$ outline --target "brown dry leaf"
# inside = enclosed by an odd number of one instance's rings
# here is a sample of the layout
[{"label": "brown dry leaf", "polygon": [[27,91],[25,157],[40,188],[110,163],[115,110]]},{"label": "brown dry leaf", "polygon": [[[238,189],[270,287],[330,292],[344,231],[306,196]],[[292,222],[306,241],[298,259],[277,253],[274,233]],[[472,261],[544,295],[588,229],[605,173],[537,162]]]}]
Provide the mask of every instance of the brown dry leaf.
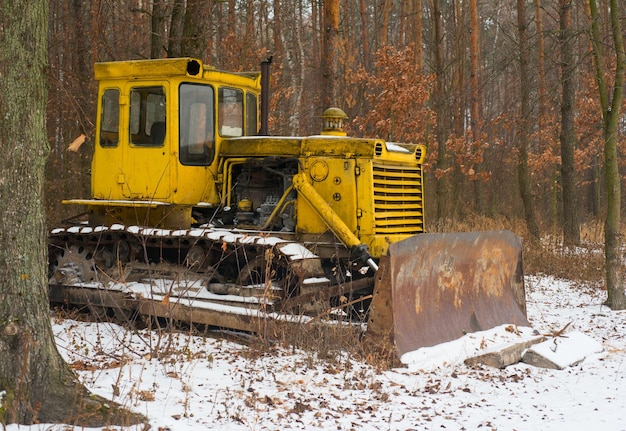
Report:
[{"label": "brown dry leaf", "polygon": [[140,391],[136,394],[138,395],[140,400],[143,401],[153,401],[155,400],[155,396],[153,392],[149,391]]},{"label": "brown dry leaf", "polygon": [[224,242],[223,242],[221,247],[224,252],[227,250],[227,244]]},{"label": "brown dry leaf", "polygon": [[75,370],[84,371],[93,371],[98,369],[100,368],[92,364],[85,363],[84,361],[79,360],[69,364],[71,369]]},{"label": "brown dry leaf", "polygon": [[166,306],[168,306],[170,302],[170,297],[169,293],[165,295],[161,301],[162,304]]},{"label": "brown dry leaf", "polygon": [[77,152],[82,145],[85,141],[87,137],[83,134],[81,134],[75,139],[71,142],[67,149],[68,151]]}]

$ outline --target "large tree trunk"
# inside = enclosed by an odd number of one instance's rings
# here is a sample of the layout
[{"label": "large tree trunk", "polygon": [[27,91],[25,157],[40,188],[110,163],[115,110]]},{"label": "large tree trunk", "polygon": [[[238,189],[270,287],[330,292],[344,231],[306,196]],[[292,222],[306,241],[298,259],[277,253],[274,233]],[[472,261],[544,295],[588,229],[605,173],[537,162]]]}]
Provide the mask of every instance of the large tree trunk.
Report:
[{"label": "large tree trunk", "polygon": [[532,237],[537,240],[540,238],[539,228],[536,219],[531,188],[531,179],[528,164],[528,144],[530,137],[530,120],[531,110],[530,97],[531,85],[529,67],[529,43],[527,31],[528,23],[526,17],[525,8],[526,4],[525,0],[517,0],[517,5],[520,59],[520,79],[521,107],[518,149],[519,153],[518,158],[518,183],[523,204],[527,229]]},{"label": "large tree trunk", "polygon": [[131,415],[121,416],[117,407],[110,402],[111,409],[106,409],[103,400],[91,396],[77,380],[57,351],[51,327],[47,289],[47,234],[43,209],[43,183],[44,167],[49,150],[46,137],[45,119],[47,92],[45,74],[47,63],[47,34],[48,2],[44,0],[1,0],[0,5],[0,95],[0,149],[5,156],[0,160],[0,334],[0,393],[3,393],[0,423],[19,423],[48,422],[75,423],[88,426],[99,426],[117,422],[121,424],[135,423],[138,418]]},{"label": "large tree trunk", "polygon": [[596,69],[596,75],[603,118],[604,151],[605,157],[604,163],[606,180],[607,196],[607,213],[605,223],[605,251],[606,283],[608,296],[607,303],[614,310],[626,309],[626,296],[624,288],[622,257],[620,252],[621,242],[620,228],[621,224],[620,206],[621,202],[621,190],[617,151],[617,129],[622,107],[626,62],[626,55],[620,21],[620,14],[622,9],[618,6],[618,0],[610,0],[610,23],[616,57],[614,83],[611,102],[609,98],[609,91],[605,78],[606,72],[602,47],[605,42],[600,35],[599,12],[596,0],[589,0],[591,20],[591,36]]},{"label": "large tree trunk", "polygon": [[574,155],[576,139],[574,127],[574,113],[575,89],[573,79],[575,67],[573,55],[571,24],[571,0],[560,0],[560,42],[562,77],[561,130],[560,134],[561,152],[561,166],[563,209],[563,226],[564,244],[568,246],[580,244],[579,215],[576,196],[576,176],[574,162]]}]

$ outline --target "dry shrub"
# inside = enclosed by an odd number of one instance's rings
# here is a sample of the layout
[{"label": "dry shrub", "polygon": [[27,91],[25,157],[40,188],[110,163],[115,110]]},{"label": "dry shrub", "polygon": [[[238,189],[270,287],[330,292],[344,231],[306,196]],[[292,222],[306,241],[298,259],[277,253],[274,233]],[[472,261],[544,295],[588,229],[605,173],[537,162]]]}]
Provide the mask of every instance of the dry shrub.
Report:
[{"label": "dry shrub", "polygon": [[566,248],[558,244],[541,242],[541,244],[534,243],[532,244],[528,243],[524,244],[524,266],[526,274],[544,274],[566,279],[581,281],[600,281],[604,276],[604,255],[601,245],[586,245],[581,247],[571,248]]},{"label": "dry shrub", "polygon": [[523,238],[527,232],[523,220],[515,219],[511,219],[504,217],[496,217],[496,218],[474,215],[461,220],[448,218],[440,220],[434,223],[429,224],[428,231],[433,233],[438,232],[442,233],[447,232],[461,232],[484,231],[488,231],[509,230],[514,232],[518,235]]},{"label": "dry shrub", "polygon": [[493,218],[478,216],[472,216],[460,221],[447,219],[433,224],[429,227],[431,232],[461,232],[478,231],[511,230],[522,239],[524,268],[525,274],[541,274],[552,275],[556,277],[582,281],[598,281],[604,277],[603,230],[603,222],[593,221],[581,226],[581,245],[573,248],[563,246],[561,235],[544,236],[540,242],[532,240],[522,219],[511,219],[503,217]]},{"label": "dry shrub", "polygon": [[279,335],[280,342],[285,346],[289,346],[311,352],[315,352],[317,358],[331,361],[337,357],[341,352],[356,355],[362,332],[362,326],[358,324],[341,323],[332,321],[326,322],[316,322],[304,323],[297,325],[282,325],[275,335]]}]

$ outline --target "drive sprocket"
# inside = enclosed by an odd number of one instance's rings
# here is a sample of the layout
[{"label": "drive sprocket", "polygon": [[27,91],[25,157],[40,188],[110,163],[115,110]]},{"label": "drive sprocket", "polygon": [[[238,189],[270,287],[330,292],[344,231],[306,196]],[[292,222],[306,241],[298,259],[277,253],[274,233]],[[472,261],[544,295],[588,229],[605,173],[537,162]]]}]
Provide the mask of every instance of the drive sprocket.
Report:
[{"label": "drive sprocket", "polygon": [[67,285],[73,285],[79,283],[86,283],[96,281],[97,273],[93,257],[91,250],[87,248],[75,245],[71,245],[57,255],[56,264],[53,269],[52,273],[51,282]]}]

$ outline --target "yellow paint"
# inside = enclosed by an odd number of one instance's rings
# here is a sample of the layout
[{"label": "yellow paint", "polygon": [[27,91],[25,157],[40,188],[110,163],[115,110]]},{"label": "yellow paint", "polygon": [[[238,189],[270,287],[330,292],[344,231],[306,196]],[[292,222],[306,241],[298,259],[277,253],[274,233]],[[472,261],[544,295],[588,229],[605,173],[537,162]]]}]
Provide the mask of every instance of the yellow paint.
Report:
[{"label": "yellow paint", "polygon": [[[99,63],[95,65],[95,76],[99,83],[99,105],[97,121],[97,133],[92,164],[92,197],[97,200],[120,201],[158,201],[173,205],[178,205],[190,212],[191,206],[201,203],[215,205],[220,203],[217,185],[219,157],[215,157],[210,165],[196,166],[182,164],[180,158],[179,140],[188,130],[179,130],[179,88],[182,83],[212,86],[214,101],[210,109],[218,112],[218,88],[238,89],[244,94],[243,103],[247,103],[245,94],[259,95],[261,78],[255,73],[226,73],[202,64],[199,60],[185,58]],[[136,115],[131,117],[131,105],[143,103],[149,107],[148,96],[156,100],[157,95],[146,95],[146,101],[134,103],[139,88],[162,88],[163,96],[162,113],[152,113],[155,121],[147,121],[149,114],[136,108]],[[118,93],[119,111],[117,127],[103,124],[103,116],[105,92],[112,94]],[[161,145],[153,145],[148,125],[164,119],[165,135]],[[213,133],[213,153],[218,154],[223,137],[218,133]],[[140,121],[139,134],[133,137],[129,131]],[[215,131],[221,123],[217,117],[210,127]],[[90,210],[96,211],[101,205],[90,203]],[[119,217],[124,218],[125,211],[120,211]],[[131,223],[137,220],[120,220]],[[107,145],[116,141],[118,145]]]},{"label": "yellow paint", "polygon": [[268,228],[272,219],[295,213],[295,227],[289,238],[316,243],[321,239],[332,245],[334,235],[349,248],[365,244],[374,258],[386,254],[389,244],[424,231],[422,168],[426,148],[420,145],[387,143],[383,140],[348,137],[343,133],[327,133],[306,137],[254,136],[258,122],[257,103],[260,90],[260,76],[256,73],[232,73],[215,70],[195,59],[185,58],[101,63],[95,65],[95,77],[99,81],[97,127],[92,168],[92,199],[73,199],[65,203],[87,205],[92,223],[103,224],[120,223],[172,228],[188,228],[192,222],[191,212],[193,207],[214,210],[227,206],[257,215],[259,196],[235,196],[232,192],[237,185],[237,173],[250,166],[264,170],[264,160],[285,160],[294,168],[290,173],[283,173],[284,187],[275,198],[277,204],[264,226],[251,226],[260,230]]}]

